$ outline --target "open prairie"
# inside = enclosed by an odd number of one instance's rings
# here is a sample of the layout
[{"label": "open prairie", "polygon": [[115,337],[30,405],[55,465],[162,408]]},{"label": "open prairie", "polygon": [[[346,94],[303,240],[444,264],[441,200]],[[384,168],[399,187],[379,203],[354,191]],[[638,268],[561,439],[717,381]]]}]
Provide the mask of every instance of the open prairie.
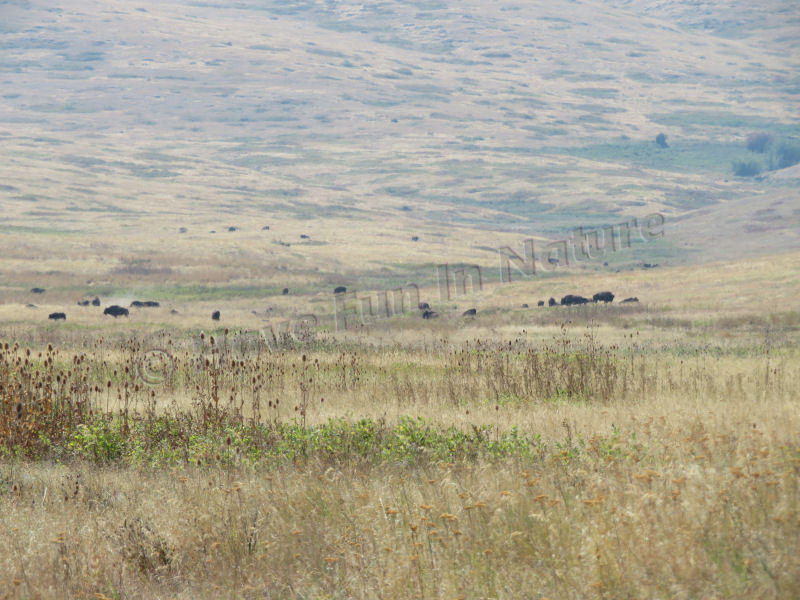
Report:
[{"label": "open prairie", "polygon": [[[800,17],[797,2],[601,0],[534,2],[228,0],[159,2],[0,0],[0,598],[777,598],[800,598]],[[114,305],[129,311],[115,318],[103,312]]]}]

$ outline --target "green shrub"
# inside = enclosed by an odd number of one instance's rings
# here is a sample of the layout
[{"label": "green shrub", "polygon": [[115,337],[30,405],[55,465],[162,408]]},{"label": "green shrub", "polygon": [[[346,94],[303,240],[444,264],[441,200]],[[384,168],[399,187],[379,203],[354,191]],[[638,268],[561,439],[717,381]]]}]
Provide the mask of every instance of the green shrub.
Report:
[{"label": "green shrub", "polygon": [[740,160],[733,163],[733,171],[735,176],[742,177],[752,177],[761,174],[761,165],[756,161],[752,161]]}]

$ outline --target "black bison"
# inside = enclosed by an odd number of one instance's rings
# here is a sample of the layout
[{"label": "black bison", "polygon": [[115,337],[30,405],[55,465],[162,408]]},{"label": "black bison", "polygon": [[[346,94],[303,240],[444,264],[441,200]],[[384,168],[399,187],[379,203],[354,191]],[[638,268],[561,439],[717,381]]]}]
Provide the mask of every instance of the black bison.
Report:
[{"label": "black bison", "polygon": [[576,305],[585,304],[589,302],[587,298],[577,295],[568,294],[561,299],[561,305],[564,306]]},{"label": "black bison", "polygon": [[660,265],[656,263],[652,264],[648,263],[643,263],[643,268],[647,269],[651,268],[655,268],[659,266]]},{"label": "black bison", "polygon": [[421,302],[420,304],[419,302],[418,308],[421,310],[430,310],[430,306],[429,304],[425,302]]},{"label": "black bison", "polygon": [[270,226],[267,225],[262,227],[262,231],[269,230],[270,230]]},{"label": "black bison", "polygon": [[220,319],[221,314],[219,310],[217,310],[212,313],[212,320],[219,321]]},{"label": "black bison", "polygon": [[432,319],[437,318],[440,316],[435,311],[427,310],[425,310],[422,315],[423,319]]},{"label": "black bison", "polygon": [[90,301],[88,300],[81,300],[77,302],[78,307],[79,306],[88,306],[90,305]]},{"label": "black bison", "polygon": [[477,313],[477,312],[476,308],[471,308],[463,312],[462,316],[465,317],[475,317]]},{"label": "black bison", "polygon": [[55,312],[50,314],[49,313],[48,319],[55,320],[66,320],[66,314],[62,312]]},{"label": "black bison", "polygon": [[180,227],[178,231],[181,234],[187,233],[188,229],[185,227]]},{"label": "black bison", "polygon": [[415,242],[419,241],[419,237],[417,236],[412,236],[411,240],[414,242]]},{"label": "black bison", "polygon": [[99,307],[101,304],[99,297],[96,296],[91,302],[92,306]]},{"label": "black bison", "polygon": [[551,297],[548,302],[548,305],[551,307],[555,306],[558,304],[555,298]]},{"label": "black bison", "polygon": [[621,303],[638,303],[639,301],[638,297],[630,297],[621,301]]},{"label": "black bison", "polygon": [[614,298],[614,294],[608,291],[603,291],[605,292],[600,292],[593,295],[593,302],[602,302],[607,303],[612,302]]},{"label": "black bison", "polygon": [[141,308],[149,307],[151,308],[160,306],[160,303],[156,301],[137,301],[132,302],[130,306],[132,307]]},{"label": "black bison", "polygon": [[551,257],[548,258],[548,263],[551,264],[555,264],[555,265],[559,264],[559,259]]},{"label": "black bison", "polygon": [[233,226],[229,226],[228,229],[229,232],[234,232],[238,230],[238,227]]},{"label": "black bison", "polygon": [[310,236],[309,236],[305,234],[301,234],[300,237],[302,239],[310,239]]},{"label": "black bison", "polygon": [[288,295],[289,291],[289,289],[288,288],[284,288],[282,291],[283,296],[284,295]]},{"label": "black bison", "polygon": [[128,309],[117,305],[111,305],[113,306],[106,307],[103,314],[108,315],[115,317],[124,316],[129,316],[129,312]]},{"label": "black bison", "polygon": [[530,306],[526,303],[524,303],[520,306],[523,308],[527,308]]},{"label": "black bison", "polygon": [[36,294],[41,294],[45,293],[46,290],[42,288],[35,287],[31,289],[30,292]]},{"label": "black bison", "polygon": [[334,289],[334,293],[337,294],[342,293],[346,293],[347,290],[345,286],[339,286]]},{"label": "black bison", "polygon": [[540,300],[537,302],[537,306],[539,307],[543,307],[545,305],[545,301],[544,300]]}]

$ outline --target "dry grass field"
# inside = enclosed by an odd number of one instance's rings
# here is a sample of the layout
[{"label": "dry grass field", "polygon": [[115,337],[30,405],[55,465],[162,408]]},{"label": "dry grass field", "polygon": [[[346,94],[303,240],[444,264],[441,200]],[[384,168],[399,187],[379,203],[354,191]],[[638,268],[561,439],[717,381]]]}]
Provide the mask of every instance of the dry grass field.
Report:
[{"label": "dry grass field", "polygon": [[[364,3],[298,0],[163,2],[0,0],[0,598],[595,599],[792,599],[800,597],[800,148],[798,7],[794,1],[747,2],[560,1],[549,3],[425,0]],[[549,264],[547,245],[615,225],[617,245]],[[622,243],[621,223],[645,224],[654,213],[664,218],[658,234]],[[613,291],[613,303],[537,307],[539,301]],[[439,317],[424,320],[414,298],[391,291],[414,289]],[[526,239],[534,241],[536,273],[524,272]],[[510,248],[522,259],[503,272],[501,248]],[[130,308],[128,317],[102,314],[111,304]],[[158,307],[130,307],[135,300],[159,302]]]}]

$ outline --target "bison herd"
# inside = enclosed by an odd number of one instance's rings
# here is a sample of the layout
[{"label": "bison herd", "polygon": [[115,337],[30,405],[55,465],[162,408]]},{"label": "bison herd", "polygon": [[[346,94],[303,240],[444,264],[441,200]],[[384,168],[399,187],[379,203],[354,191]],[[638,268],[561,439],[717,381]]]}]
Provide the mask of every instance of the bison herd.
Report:
[{"label": "bison herd", "polygon": [[[609,291],[597,292],[591,299],[579,295],[569,294],[562,297],[560,302],[551,296],[546,304],[544,300],[538,300],[537,306],[542,307],[546,305],[551,307],[556,306],[570,306],[587,304],[591,302],[596,303],[600,302],[605,303],[612,303],[616,295]],[[632,303],[639,302],[638,297],[630,297],[621,301],[621,303]],[[528,304],[523,304],[522,307],[527,308]]]}]

